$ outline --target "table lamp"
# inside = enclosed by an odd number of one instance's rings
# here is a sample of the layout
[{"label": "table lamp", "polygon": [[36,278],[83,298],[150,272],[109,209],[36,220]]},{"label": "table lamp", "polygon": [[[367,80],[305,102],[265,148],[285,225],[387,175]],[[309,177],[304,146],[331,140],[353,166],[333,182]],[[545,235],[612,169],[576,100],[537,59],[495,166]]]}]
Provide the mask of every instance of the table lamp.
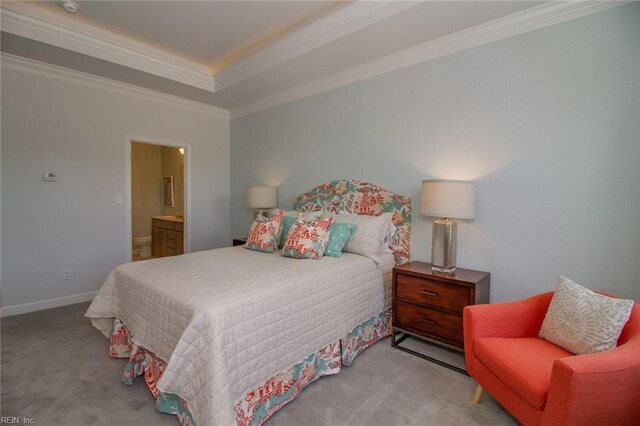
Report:
[{"label": "table lamp", "polygon": [[277,206],[277,187],[264,186],[248,186],[246,190],[246,206],[249,208],[255,209],[255,214],[256,218],[260,214],[264,215],[268,210]]},{"label": "table lamp", "polygon": [[426,180],[422,181],[420,212],[422,215],[441,218],[433,221],[432,248],[432,254],[431,261],[433,271],[449,274],[455,273],[456,268],[456,251],[457,223],[454,219],[474,219],[475,213],[475,183],[470,181],[448,180]]}]

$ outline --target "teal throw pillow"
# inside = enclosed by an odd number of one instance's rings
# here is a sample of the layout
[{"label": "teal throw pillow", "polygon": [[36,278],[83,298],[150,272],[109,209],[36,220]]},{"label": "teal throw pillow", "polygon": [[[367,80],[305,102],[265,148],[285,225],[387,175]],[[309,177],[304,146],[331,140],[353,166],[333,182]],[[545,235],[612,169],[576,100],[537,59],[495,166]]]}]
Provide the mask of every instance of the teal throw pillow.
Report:
[{"label": "teal throw pillow", "polygon": [[326,249],[324,253],[325,256],[337,257],[341,257],[342,251],[348,240],[356,228],[356,224],[340,223],[333,223],[329,229],[330,235],[329,241]]}]

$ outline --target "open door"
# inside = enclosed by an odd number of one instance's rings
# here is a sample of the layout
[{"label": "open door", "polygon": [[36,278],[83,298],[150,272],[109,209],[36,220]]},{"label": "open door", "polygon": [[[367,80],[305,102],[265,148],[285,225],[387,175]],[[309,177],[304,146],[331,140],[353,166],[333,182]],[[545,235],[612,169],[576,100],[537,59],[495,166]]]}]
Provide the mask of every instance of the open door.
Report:
[{"label": "open door", "polygon": [[187,207],[187,147],[172,146],[146,141],[130,140],[130,221],[131,261],[137,261],[186,253]]}]

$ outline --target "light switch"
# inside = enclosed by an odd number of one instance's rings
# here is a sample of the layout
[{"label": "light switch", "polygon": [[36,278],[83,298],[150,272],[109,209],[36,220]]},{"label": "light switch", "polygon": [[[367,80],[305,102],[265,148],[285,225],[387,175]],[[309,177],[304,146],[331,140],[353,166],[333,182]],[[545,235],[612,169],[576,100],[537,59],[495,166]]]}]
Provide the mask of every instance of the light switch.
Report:
[{"label": "light switch", "polygon": [[116,194],[116,204],[118,205],[122,205],[123,203],[123,196],[120,194]]}]

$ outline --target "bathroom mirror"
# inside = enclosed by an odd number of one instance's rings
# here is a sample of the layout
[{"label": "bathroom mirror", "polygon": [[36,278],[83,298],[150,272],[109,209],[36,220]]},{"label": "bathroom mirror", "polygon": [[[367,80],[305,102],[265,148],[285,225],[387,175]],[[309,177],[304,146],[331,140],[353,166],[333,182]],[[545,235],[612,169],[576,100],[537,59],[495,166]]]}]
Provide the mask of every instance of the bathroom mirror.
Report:
[{"label": "bathroom mirror", "polygon": [[162,198],[163,206],[174,207],[174,177],[172,176],[162,177]]}]

